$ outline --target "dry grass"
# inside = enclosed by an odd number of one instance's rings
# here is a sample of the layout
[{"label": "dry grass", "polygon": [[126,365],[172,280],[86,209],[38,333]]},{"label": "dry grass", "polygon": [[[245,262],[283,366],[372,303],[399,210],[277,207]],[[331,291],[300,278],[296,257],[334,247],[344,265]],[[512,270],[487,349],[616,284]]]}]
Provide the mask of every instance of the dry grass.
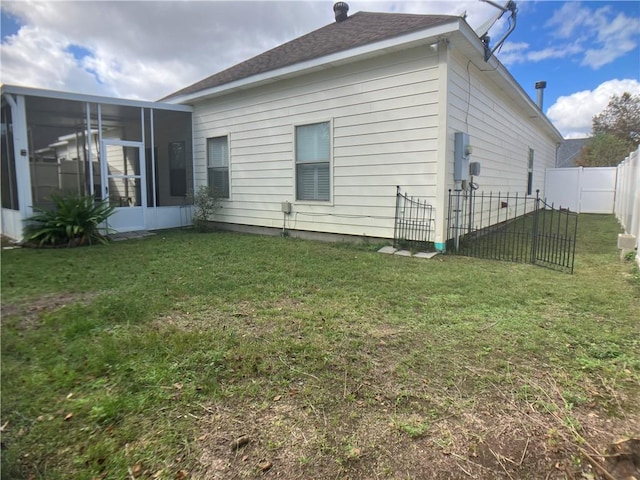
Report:
[{"label": "dry grass", "polygon": [[83,479],[230,479],[273,477],[292,479],[610,479],[634,474],[635,443],[618,441],[640,437],[640,342],[637,335],[640,315],[640,284],[636,268],[619,261],[615,246],[616,224],[610,217],[582,216],[576,275],[565,275],[529,266],[443,256],[428,261],[379,255],[361,247],[229,234],[200,235],[188,232],[169,232],[143,240],[77,250],[3,251],[2,290],[2,478]]}]

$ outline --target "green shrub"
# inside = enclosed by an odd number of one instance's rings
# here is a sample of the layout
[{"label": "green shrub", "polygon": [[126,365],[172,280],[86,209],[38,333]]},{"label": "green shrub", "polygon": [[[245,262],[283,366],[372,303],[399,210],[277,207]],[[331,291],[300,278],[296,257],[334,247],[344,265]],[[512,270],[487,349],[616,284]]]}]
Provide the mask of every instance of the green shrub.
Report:
[{"label": "green shrub", "polygon": [[34,207],[36,214],[26,220],[25,237],[27,244],[35,244],[39,246],[57,246],[61,245],[74,246],[89,245],[95,243],[106,243],[107,239],[100,229],[100,225],[114,213],[115,208],[105,201],[95,201],[93,197],[74,194],[60,195],[52,194],[51,198],[54,204],[54,208],[46,209]]},{"label": "green shrub", "polygon": [[200,232],[206,232],[211,230],[210,221],[216,210],[221,207],[218,191],[213,187],[201,186],[192,194],[192,199],[195,209],[193,217],[193,224],[195,229]]}]

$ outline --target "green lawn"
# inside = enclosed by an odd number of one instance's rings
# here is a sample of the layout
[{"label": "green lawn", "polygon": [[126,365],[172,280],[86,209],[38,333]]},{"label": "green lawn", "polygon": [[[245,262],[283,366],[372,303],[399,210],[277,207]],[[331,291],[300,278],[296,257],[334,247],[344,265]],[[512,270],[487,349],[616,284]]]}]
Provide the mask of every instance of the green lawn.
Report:
[{"label": "green lawn", "polygon": [[[91,479],[155,478],[159,479],[276,477],[308,479],[429,478],[577,478],[583,473],[599,478],[598,465],[615,476],[615,465],[597,455],[612,441],[640,434],[640,276],[633,262],[620,262],[616,245],[618,226],[613,216],[580,215],[574,276],[534,266],[438,255],[432,261],[376,254],[377,245],[326,244],[300,240],[224,233],[200,234],[189,231],[166,231],[149,238],[77,249],[9,250],[2,251],[2,478]],[[232,442],[245,435],[249,443],[236,449]]]}]

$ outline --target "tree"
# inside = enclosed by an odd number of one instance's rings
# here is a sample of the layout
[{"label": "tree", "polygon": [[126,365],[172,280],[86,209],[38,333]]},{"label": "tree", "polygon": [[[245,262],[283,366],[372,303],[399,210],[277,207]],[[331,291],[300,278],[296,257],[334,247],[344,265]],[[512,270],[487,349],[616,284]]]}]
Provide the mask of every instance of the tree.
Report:
[{"label": "tree", "polygon": [[626,92],[619,96],[612,96],[607,107],[599,114],[592,118],[592,136],[583,148],[576,162],[580,166],[614,166],[618,164],[632,151],[640,145],[640,95],[633,95]]},{"label": "tree", "polygon": [[626,92],[619,96],[615,95],[611,98],[607,107],[599,114],[593,118],[593,124],[592,128],[593,134],[609,134],[629,143],[632,147],[640,145],[640,95],[633,95]]},{"label": "tree", "polygon": [[613,135],[605,133],[598,133],[589,139],[581,151],[576,163],[577,165],[590,167],[597,166],[616,166],[633,150],[633,146],[630,146],[628,142],[624,141]]}]

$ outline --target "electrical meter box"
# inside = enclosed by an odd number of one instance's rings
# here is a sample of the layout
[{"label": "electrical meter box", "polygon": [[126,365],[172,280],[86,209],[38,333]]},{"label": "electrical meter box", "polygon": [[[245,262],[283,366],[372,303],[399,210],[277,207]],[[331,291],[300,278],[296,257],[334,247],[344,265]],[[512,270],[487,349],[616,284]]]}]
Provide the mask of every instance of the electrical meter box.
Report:
[{"label": "electrical meter box", "polygon": [[454,182],[469,181],[469,159],[471,152],[471,147],[469,143],[469,135],[462,132],[455,132],[454,159]]}]

